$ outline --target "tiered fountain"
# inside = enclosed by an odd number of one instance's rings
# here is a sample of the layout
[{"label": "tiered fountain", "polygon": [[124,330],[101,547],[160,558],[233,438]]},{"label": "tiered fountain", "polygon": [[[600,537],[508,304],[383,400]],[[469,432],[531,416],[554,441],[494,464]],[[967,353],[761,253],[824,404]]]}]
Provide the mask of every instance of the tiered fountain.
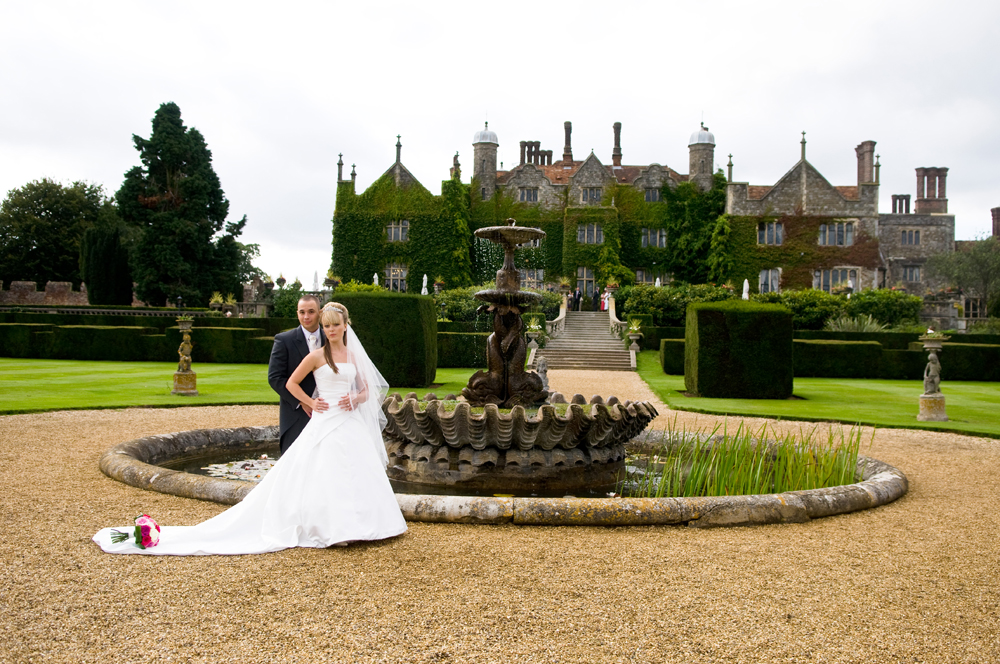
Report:
[{"label": "tiered fountain", "polygon": [[389,478],[434,490],[431,485],[459,492],[560,494],[571,492],[612,490],[624,467],[626,441],[639,434],[658,413],[648,402],[621,402],[615,397],[586,400],[578,394],[569,405],[560,394],[549,395],[536,372],[525,371],[526,346],[522,333],[522,308],[541,299],[538,294],[520,290],[520,275],[514,264],[515,246],[546,236],[540,229],[517,227],[512,218],[507,225],[477,229],[476,236],[501,244],[505,251],[504,266],[497,272],[496,289],[479,291],[475,297],[486,303],[479,308],[493,313],[493,332],[487,340],[487,370],[476,372],[462,392],[464,399],[453,406],[434,399],[422,403],[414,398],[388,397],[382,406],[390,421],[384,433],[390,460]]}]

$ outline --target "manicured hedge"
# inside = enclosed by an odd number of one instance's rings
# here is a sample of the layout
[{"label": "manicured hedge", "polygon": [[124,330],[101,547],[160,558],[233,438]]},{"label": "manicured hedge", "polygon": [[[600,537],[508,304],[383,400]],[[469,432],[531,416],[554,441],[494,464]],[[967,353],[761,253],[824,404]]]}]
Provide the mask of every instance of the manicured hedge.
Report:
[{"label": "manicured hedge", "polygon": [[486,358],[487,340],[490,333],[471,333],[439,332],[437,336],[438,350],[438,367],[447,368],[485,368],[487,364]]},{"label": "manicured hedge", "polygon": [[46,324],[30,324],[0,323],[0,356],[5,357],[28,358],[37,356],[34,349],[35,341],[34,334],[38,332],[51,332],[54,326]]},{"label": "manicured hedge", "polygon": [[685,386],[688,392],[704,397],[770,399],[789,398],[793,393],[793,357],[792,314],[786,307],[739,300],[720,302],[693,303],[688,306],[685,346]]},{"label": "manicured hedge", "polygon": [[450,321],[446,322],[438,321],[438,332],[461,333],[482,332],[487,330],[488,326],[484,324],[480,326],[477,322]]},{"label": "manicured hedge", "polygon": [[664,373],[672,375],[684,375],[685,347],[684,339],[662,339],[660,342],[660,363]]},{"label": "manicured hedge", "polygon": [[156,332],[156,328],[132,326],[127,327],[87,326],[57,326],[52,329],[52,335],[41,335],[37,338],[45,343],[35,345],[41,357],[56,359],[138,361],[146,360],[142,336]]},{"label": "manicured hedge", "polygon": [[872,341],[880,343],[884,349],[899,350],[907,350],[911,342],[916,341],[920,335],[915,333],[895,332],[839,332],[820,330],[796,330],[794,334],[795,339],[834,341]]},{"label": "manicured hedge", "polygon": [[[192,329],[191,335],[192,343],[192,363],[265,363],[269,362],[270,346],[264,355],[251,340],[263,336],[263,330],[255,328],[203,327]],[[178,327],[166,329],[165,340],[165,348],[169,351],[161,361],[178,360],[178,349],[182,340],[182,333]]]},{"label": "manicured hedge", "polygon": [[[92,314],[0,312],[0,323],[45,324],[58,326],[75,325],[110,327],[150,327],[157,328],[157,334],[163,334],[167,328],[177,327],[176,316],[152,316],[105,314],[98,311]],[[196,317],[193,324],[195,329],[202,327],[261,328],[266,336],[273,336],[282,331],[295,327],[299,324],[296,318],[242,318],[218,316]]]},{"label": "manicured hedge", "polygon": [[882,349],[877,377],[887,379],[918,380],[922,379],[927,360],[926,354],[921,351]]},{"label": "manicured hedge", "polygon": [[379,293],[359,293],[335,293],[335,300],[348,308],[356,334],[364,345],[371,359],[390,385],[394,387],[425,387],[433,382],[437,365],[437,314],[432,297],[389,292]]},{"label": "manicured hedge", "polygon": [[661,340],[666,339],[683,340],[686,332],[684,327],[665,327],[643,326],[641,329],[643,336],[639,343],[643,350],[659,350],[660,346]]},{"label": "manicured hedge", "polygon": [[870,341],[794,340],[794,353],[793,357],[794,377],[867,378],[877,378],[883,348],[878,342]]},{"label": "manicured hedge", "polygon": [[[960,381],[1000,381],[1000,345],[956,343],[945,342],[939,357],[941,364],[941,381],[953,380]],[[919,352],[922,358],[921,374],[928,355],[919,341],[910,345],[910,352]]]}]

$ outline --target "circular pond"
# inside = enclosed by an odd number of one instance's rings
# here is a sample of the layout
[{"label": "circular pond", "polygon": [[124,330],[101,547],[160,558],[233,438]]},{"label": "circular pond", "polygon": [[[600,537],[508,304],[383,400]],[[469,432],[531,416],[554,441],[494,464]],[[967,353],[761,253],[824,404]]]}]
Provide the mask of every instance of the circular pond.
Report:
[{"label": "circular pond", "polygon": [[[634,525],[685,524],[695,527],[727,526],[798,522],[880,506],[903,496],[909,487],[905,475],[894,467],[874,459],[859,457],[855,484],[773,494],[683,498],[600,498],[596,497],[492,496],[407,494],[397,490],[397,499],[406,519],[412,521],[570,525]],[[254,487],[256,482],[194,474],[180,469],[212,459],[227,463],[276,456],[277,426],[184,431],[151,436],[122,443],[107,451],[100,459],[101,470],[108,476],[138,488],[226,504],[236,504]]]}]

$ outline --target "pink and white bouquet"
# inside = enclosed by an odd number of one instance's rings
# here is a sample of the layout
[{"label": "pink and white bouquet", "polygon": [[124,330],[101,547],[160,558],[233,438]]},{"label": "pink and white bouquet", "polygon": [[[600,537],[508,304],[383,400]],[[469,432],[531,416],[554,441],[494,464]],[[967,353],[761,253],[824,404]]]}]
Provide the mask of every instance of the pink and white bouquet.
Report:
[{"label": "pink and white bouquet", "polygon": [[135,525],[133,533],[124,532],[116,530],[112,531],[111,539],[113,543],[119,543],[129,539],[130,535],[134,537],[135,543],[141,550],[158,545],[160,533],[160,525],[153,519],[146,514],[135,517]]}]

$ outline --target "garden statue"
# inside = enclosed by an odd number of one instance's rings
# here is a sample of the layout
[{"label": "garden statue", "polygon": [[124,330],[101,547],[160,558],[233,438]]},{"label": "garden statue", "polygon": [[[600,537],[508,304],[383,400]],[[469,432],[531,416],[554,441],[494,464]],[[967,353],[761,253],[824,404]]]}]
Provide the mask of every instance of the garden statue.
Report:
[{"label": "garden statue", "polygon": [[744,279],[742,298],[744,300],[749,300],[749,283],[748,279]]},{"label": "garden statue", "polygon": [[429,295],[427,287],[428,279],[426,272],[423,276],[422,281],[421,295]]},{"label": "garden statue", "polygon": [[943,343],[951,337],[935,332],[929,327],[927,333],[918,338],[929,353],[928,363],[925,368],[923,382],[924,392],[919,398],[919,409],[917,421],[948,421],[945,406],[945,397],[940,391],[941,371],[941,366],[938,355],[943,349]]},{"label": "garden statue", "polygon": [[941,366],[936,353],[932,350],[929,354],[929,360],[924,373],[924,394],[929,395],[940,394],[940,372]]},{"label": "garden statue", "polygon": [[191,329],[194,321],[190,319],[178,318],[177,322],[182,334],[182,341],[178,349],[179,359],[178,369],[174,374],[172,394],[187,396],[197,396],[198,392],[196,388],[196,373],[191,370],[191,357],[193,346],[191,339]]},{"label": "garden statue", "polygon": [[654,286],[658,289],[661,285],[661,281],[660,277],[655,278],[655,282]]},{"label": "garden statue", "polygon": [[379,284],[378,274],[374,272],[373,277],[373,285],[378,286]]},{"label": "garden statue", "polygon": [[547,368],[547,360],[543,357],[539,357],[536,363],[536,372],[542,381],[542,387],[544,390],[548,390]]}]

